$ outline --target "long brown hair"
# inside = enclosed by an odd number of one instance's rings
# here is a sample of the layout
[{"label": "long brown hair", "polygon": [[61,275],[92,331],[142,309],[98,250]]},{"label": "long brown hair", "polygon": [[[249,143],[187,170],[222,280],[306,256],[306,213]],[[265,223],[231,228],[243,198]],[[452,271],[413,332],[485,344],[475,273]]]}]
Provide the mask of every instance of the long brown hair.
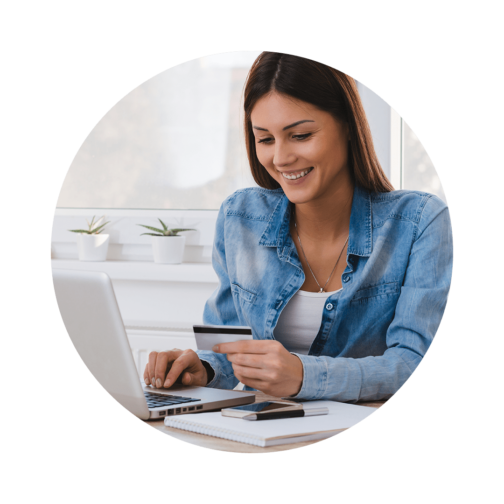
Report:
[{"label": "long brown hair", "polygon": [[244,91],[244,119],[247,153],[253,177],[258,185],[267,189],[275,189],[280,187],[258,160],[255,145],[255,139],[250,118],[253,107],[262,96],[274,91],[311,104],[322,110],[331,113],[336,119],[348,124],[350,136],[348,157],[350,170],[355,184],[374,192],[392,192],[393,187],[383,171],[374,149],[371,133],[355,82],[352,78],[337,70],[315,61],[292,55],[280,53],[263,52],[257,58],[250,69]]}]

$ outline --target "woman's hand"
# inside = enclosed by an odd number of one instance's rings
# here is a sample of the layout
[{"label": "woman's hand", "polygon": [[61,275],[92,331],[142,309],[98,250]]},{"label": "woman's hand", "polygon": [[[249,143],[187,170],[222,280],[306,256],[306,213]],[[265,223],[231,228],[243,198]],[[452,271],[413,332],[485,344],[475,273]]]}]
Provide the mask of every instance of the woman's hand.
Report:
[{"label": "woman's hand", "polygon": [[178,379],[183,385],[206,386],[208,381],[207,371],[196,353],[192,350],[184,350],[174,349],[170,351],[154,352],[149,353],[149,360],[144,372],[144,382],[148,385],[158,388],[170,388]]},{"label": "woman's hand", "polygon": [[299,358],[287,351],[283,345],[277,341],[271,340],[254,340],[250,341],[241,341],[230,343],[225,343],[214,346],[212,350],[217,353],[227,354],[227,358],[232,364],[235,377],[246,385],[270,395],[278,397],[284,397],[296,395],[300,391],[303,380],[303,366]]}]

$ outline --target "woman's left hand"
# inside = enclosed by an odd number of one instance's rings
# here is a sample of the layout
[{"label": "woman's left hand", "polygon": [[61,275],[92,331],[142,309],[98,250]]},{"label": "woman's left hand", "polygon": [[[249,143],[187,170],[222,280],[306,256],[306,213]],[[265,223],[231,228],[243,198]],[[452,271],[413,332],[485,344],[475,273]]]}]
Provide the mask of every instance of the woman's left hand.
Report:
[{"label": "woman's left hand", "polygon": [[246,385],[270,395],[277,397],[283,397],[294,396],[300,391],[303,380],[303,366],[300,359],[286,350],[282,344],[274,340],[247,340],[230,343],[223,343],[215,346],[211,349],[216,353],[227,354],[227,358],[232,364],[235,377]]}]

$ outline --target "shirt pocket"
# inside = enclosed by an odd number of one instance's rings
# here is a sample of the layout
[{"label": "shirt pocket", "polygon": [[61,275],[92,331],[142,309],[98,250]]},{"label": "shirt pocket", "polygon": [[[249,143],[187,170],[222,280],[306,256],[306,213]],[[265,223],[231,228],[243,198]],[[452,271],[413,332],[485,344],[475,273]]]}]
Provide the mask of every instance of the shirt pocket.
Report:
[{"label": "shirt pocket", "polygon": [[352,299],[350,303],[359,304],[367,303],[371,301],[376,302],[381,302],[386,301],[400,292],[400,287],[398,282],[390,282],[368,287],[358,290]]},{"label": "shirt pocket", "polygon": [[247,303],[254,304],[257,297],[258,296],[254,293],[250,291],[243,288],[237,284],[233,283],[232,285],[231,283],[231,289],[233,293],[237,295],[240,300],[241,301]]}]

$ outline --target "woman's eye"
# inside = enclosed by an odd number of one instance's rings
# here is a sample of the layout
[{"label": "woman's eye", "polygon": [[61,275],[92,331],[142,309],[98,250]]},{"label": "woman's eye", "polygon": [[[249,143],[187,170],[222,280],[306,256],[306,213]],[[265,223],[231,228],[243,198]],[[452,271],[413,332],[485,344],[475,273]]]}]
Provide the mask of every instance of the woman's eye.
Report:
[{"label": "woman's eye", "polygon": [[[305,140],[312,135],[310,134],[312,133],[306,133],[303,135],[293,135],[292,138],[294,138],[297,140]],[[271,143],[269,142],[274,139],[270,138],[263,138],[263,139],[258,141],[257,143]]]}]

